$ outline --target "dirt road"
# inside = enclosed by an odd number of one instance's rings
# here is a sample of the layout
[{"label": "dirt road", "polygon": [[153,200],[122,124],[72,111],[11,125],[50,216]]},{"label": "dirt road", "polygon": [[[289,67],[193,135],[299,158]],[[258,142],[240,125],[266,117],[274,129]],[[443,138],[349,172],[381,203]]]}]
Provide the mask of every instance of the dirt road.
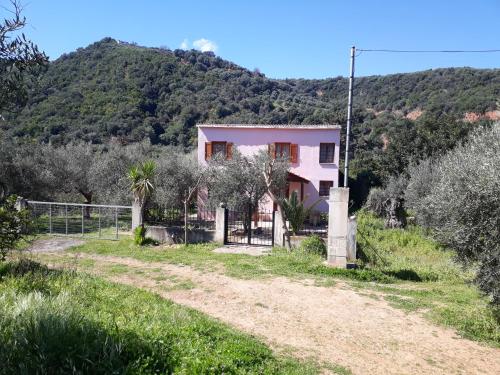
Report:
[{"label": "dirt road", "polygon": [[[256,335],[278,350],[288,348],[297,357],[314,357],[320,361],[341,365],[349,369],[355,374],[500,374],[500,351],[457,336],[452,330],[434,325],[416,313],[407,313],[389,306],[386,301],[361,295],[346,284],[340,281],[331,287],[314,286],[312,282],[296,282],[282,277],[263,280],[245,280],[232,278],[219,273],[198,271],[190,267],[159,263],[147,263],[129,258],[81,254],[77,256],[95,260],[96,270],[103,265],[125,265],[145,272],[114,275],[107,277],[114,281],[152,290],[175,302],[201,311],[246,332]],[[190,290],[162,288],[162,283],[152,277],[152,270],[168,279],[172,277],[191,281],[196,286]]]}]

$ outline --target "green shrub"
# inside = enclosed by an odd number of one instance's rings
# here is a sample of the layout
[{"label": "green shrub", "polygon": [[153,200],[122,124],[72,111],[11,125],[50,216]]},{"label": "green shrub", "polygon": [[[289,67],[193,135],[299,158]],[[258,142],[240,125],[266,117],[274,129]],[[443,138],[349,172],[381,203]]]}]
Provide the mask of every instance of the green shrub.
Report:
[{"label": "green shrub", "polygon": [[146,237],[145,236],[146,230],[144,226],[140,225],[141,226],[136,227],[134,231],[134,242],[135,244],[140,246],[144,245],[146,241]]},{"label": "green shrub", "polygon": [[28,223],[28,215],[26,210],[18,211],[15,207],[17,196],[9,196],[0,206],[0,261],[5,259],[9,251],[15,248],[16,244],[20,241],[23,235],[23,229]]},{"label": "green shrub", "polygon": [[284,199],[282,202],[283,209],[286,217],[290,224],[291,230],[293,234],[297,235],[303,227],[305,221],[311,214],[314,208],[321,200],[316,201],[308,207],[304,206],[304,201],[299,201],[298,197],[297,192],[294,191],[289,199]]},{"label": "green shrub", "polygon": [[313,235],[309,236],[301,242],[300,247],[303,251],[311,253],[320,254],[318,255],[326,256],[327,254],[327,248],[325,243],[324,240],[317,235]]}]

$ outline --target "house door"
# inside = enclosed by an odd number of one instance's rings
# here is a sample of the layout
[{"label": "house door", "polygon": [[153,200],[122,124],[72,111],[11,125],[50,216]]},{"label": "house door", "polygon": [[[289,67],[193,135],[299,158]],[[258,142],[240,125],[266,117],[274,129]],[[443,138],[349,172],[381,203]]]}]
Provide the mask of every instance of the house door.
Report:
[{"label": "house door", "polygon": [[251,208],[235,210],[226,208],[225,233],[224,243],[229,244],[239,244],[250,245],[273,246],[274,242],[274,228],[275,216],[274,211],[254,210]]}]

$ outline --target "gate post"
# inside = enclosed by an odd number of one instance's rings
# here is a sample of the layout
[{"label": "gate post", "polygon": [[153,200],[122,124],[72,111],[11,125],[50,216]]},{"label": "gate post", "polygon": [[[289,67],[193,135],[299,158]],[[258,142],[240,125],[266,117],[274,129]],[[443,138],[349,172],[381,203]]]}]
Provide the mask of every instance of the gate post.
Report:
[{"label": "gate post", "polygon": [[247,240],[248,245],[252,244],[251,243],[252,227],[252,207],[250,203],[248,206],[247,223],[248,227]]},{"label": "gate post", "polygon": [[348,210],[349,188],[330,188],[329,203],[328,234],[327,259],[328,264],[341,268],[347,268],[347,246],[348,224]]},{"label": "gate post", "polygon": [[273,210],[272,213],[272,219],[271,236],[271,246],[274,246],[275,238],[275,215],[276,211]]},{"label": "gate post", "polygon": [[273,219],[274,217],[273,226],[273,246],[276,245],[281,247],[285,246],[285,234],[283,228],[283,223],[282,219],[281,214],[277,214],[277,211],[273,211]]},{"label": "gate post", "polygon": [[215,241],[221,243],[225,243],[227,242],[226,231],[227,233],[226,227],[227,229],[227,209],[224,207],[217,207],[216,211],[215,224],[216,230],[215,237]]}]

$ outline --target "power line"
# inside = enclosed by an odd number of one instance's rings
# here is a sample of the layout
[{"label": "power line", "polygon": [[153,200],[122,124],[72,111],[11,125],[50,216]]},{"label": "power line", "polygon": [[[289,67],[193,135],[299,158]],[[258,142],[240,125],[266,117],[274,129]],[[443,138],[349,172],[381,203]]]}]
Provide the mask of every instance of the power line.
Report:
[{"label": "power line", "polygon": [[404,50],[384,49],[356,49],[356,51],[363,52],[373,52],[396,53],[493,53],[500,52],[500,49],[473,50]]}]

